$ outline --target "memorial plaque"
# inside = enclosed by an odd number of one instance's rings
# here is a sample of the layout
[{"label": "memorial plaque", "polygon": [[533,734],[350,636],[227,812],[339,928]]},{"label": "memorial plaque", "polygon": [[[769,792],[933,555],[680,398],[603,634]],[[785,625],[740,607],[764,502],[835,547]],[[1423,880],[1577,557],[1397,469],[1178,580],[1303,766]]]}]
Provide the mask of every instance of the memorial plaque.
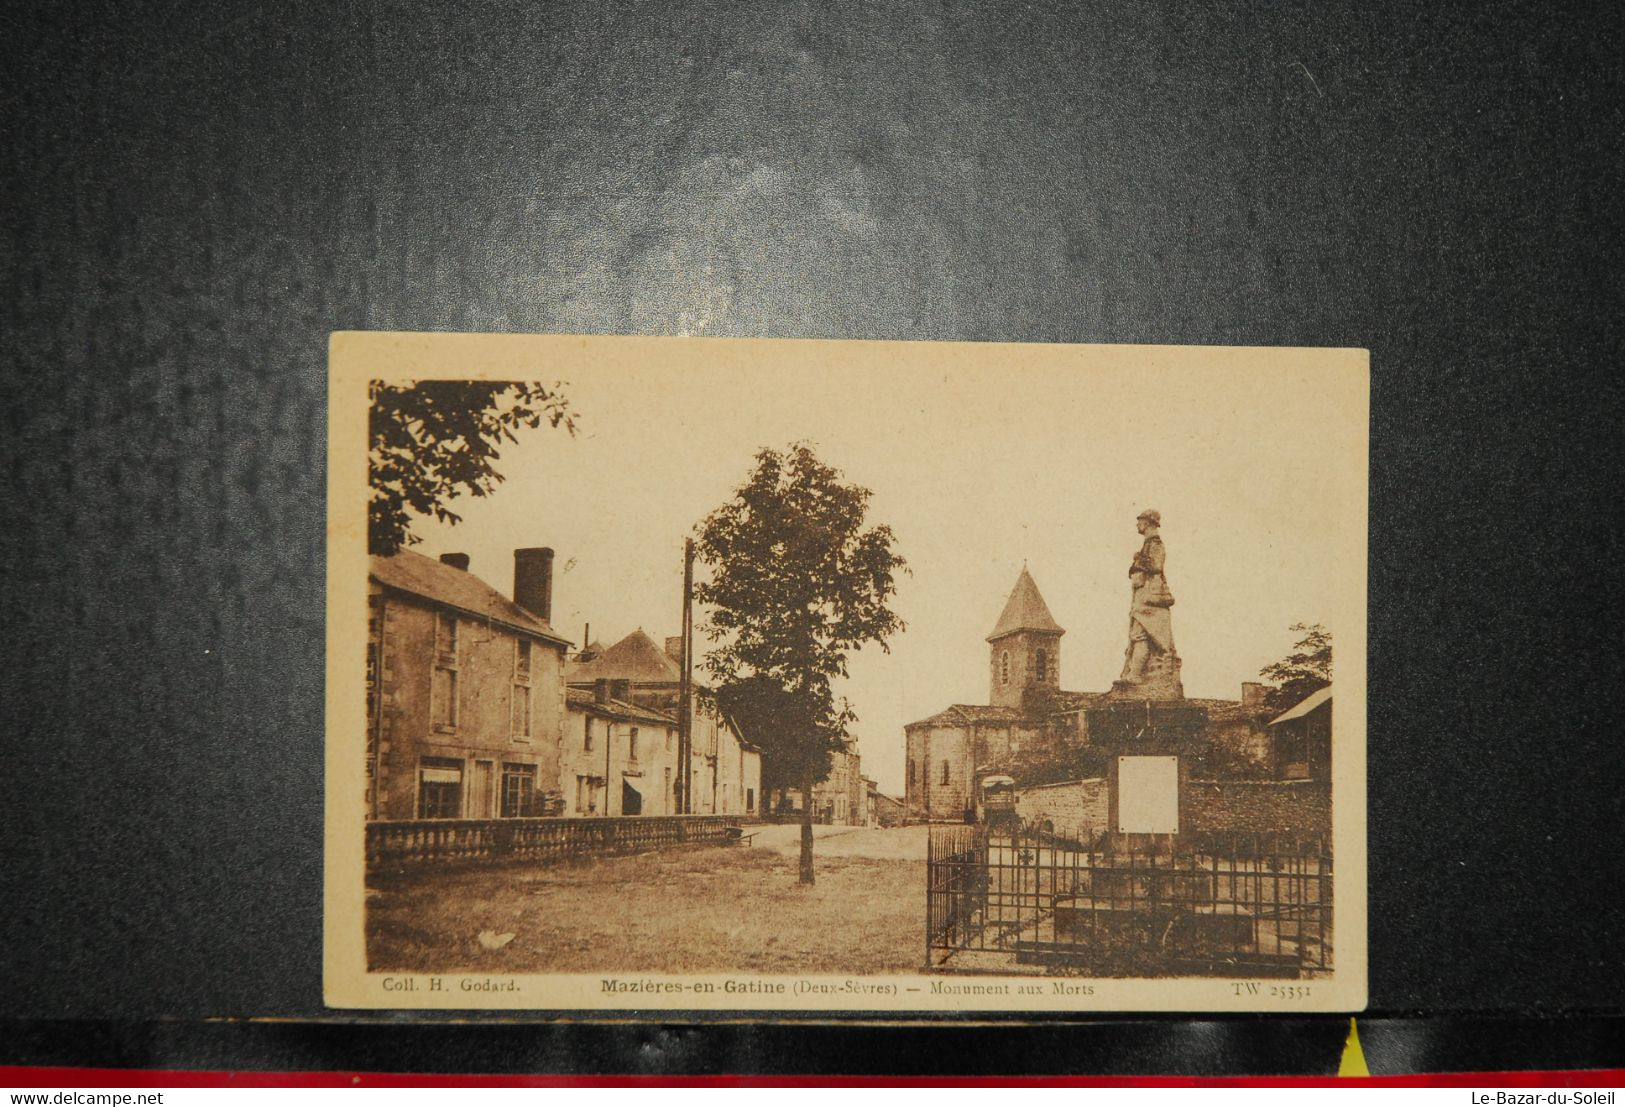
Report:
[{"label": "memorial plaque", "polygon": [[1179,785],[1178,758],[1173,756],[1132,756],[1118,758],[1118,833],[1172,834],[1179,832]]}]

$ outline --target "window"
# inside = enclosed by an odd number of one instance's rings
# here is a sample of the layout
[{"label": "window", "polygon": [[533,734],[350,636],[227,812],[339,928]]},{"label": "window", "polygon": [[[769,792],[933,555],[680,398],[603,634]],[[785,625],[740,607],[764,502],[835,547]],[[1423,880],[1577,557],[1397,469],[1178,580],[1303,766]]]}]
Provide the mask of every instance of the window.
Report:
[{"label": "window", "polygon": [[639,729],[636,727],[631,727],[629,731],[628,759],[635,763],[638,759],[638,751]]},{"label": "window", "polygon": [[531,689],[528,685],[517,684],[513,685],[512,717],[512,730],[515,738],[528,739],[531,732]]},{"label": "window", "polygon": [[532,695],[531,691],[532,643],[527,639],[515,639],[515,647],[512,692],[511,732],[516,739],[529,739],[532,731]]},{"label": "window", "polygon": [[1041,648],[1036,651],[1036,678],[1039,683],[1048,681],[1048,660],[1046,650]]},{"label": "window", "polygon": [[594,721],[591,716],[584,716],[584,738],[583,751],[591,751],[593,748],[593,725]]},{"label": "window", "polygon": [[436,667],[432,676],[431,694],[432,710],[432,721],[437,730],[452,730],[456,728],[458,715],[458,670],[450,668]]},{"label": "window", "polygon": [[666,728],[665,733],[665,748],[667,752],[671,752],[673,748],[673,741],[674,733],[671,728]]},{"label": "window", "polygon": [[918,784],[918,763],[911,758],[908,763],[908,782],[910,786]]},{"label": "window", "polygon": [[455,613],[442,612],[437,615],[436,632],[436,647],[441,659],[447,663],[455,665],[457,661],[459,626]]},{"label": "window", "polygon": [[421,758],[418,777],[418,817],[425,819],[454,819],[461,817],[463,764],[453,758]]},{"label": "window", "polygon": [[1009,654],[1007,650],[1001,652],[1000,661],[1000,678],[1002,684],[1009,684]]},{"label": "window", "polygon": [[754,813],[755,809],[755,797],[753,788],[746,788],[746,809],[747,813]]},{"label": "window", "polygon": [[949,785],[951,778],[950,761],[944,760],[942,764],[941,785]]},{"label": "window", "polygon": [[455,613],[441,612],[436,615],[435,642],[436,667],[431,676],[431,720],[436,730],[454,730],[458,724],[458,651],[459,625]]},{"label": "window", "polygon": [[535,794],[536,766],[514,763],[504,763],[502,767],[502,781],[500,815],[505,818],[519,817],[535,814]]}]

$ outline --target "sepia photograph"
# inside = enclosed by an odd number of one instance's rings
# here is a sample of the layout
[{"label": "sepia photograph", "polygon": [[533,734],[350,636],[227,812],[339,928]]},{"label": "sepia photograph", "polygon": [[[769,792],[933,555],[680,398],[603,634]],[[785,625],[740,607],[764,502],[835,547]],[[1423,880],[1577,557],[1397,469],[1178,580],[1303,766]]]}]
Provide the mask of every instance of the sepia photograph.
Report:
[{"label": "sepia photograph", "polygon": [[332,337],[330,372],[326,995],[330,1007],[850,1012],[1187,1010],[1354,1011],[1365,1006],[1365,638],[1368,364],[1361,350],[1028,345],[341,332]]}]

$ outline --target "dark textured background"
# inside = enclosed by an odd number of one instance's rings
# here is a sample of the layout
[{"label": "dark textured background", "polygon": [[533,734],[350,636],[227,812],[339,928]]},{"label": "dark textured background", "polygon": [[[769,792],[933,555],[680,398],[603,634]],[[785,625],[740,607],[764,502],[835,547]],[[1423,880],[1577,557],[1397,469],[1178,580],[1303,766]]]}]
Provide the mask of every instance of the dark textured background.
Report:
[{"label": "dark textured background", "polygon": [[320,1018],[325,340],[332,329],[383,328],[936,339],[1368,346],[1373,358],[1369,928],[1373,1066],[1461,1066],[1504,1037],[1537,1058],[1621,1064],[1622,947],[1618,463],[1620,420],[1620,17],[1534,3],[1433,11],[1412,2],[1183,5],[1169,3],[743,2],[412,5],[375,2],[221,10],[136,2],[71,4],[0,14],[4,127],[3,459],[13,516],[0,532],[4,582],[3,1010],[13,1019],[129,1019],[99,1024],[0,1023],[0,1060],[137,1060],[148,1064],[453,1066],[795,1068],[1286,1069],[1335,1064],[1336,1022],[1235,1020],[976,1032],[974,1048],[899,1030],[868,1034],[869,1060],[836,1031],[525,1029],[450,1032],[197,1024],[206,1015]]}]

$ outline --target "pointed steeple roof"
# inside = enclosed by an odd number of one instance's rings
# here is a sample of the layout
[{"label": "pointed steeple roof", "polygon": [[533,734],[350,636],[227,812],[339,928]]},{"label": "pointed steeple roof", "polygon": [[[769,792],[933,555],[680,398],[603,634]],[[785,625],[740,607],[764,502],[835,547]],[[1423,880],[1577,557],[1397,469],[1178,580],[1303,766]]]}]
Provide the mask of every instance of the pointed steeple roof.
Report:
[{"label": "pointed steeple roof", "polygon": [[1064,630],[1053,618],[1028,570],[1024,566],[993,631],[986,639],[990,642],[1010,634],[1024,630],[1064,635]]}]

